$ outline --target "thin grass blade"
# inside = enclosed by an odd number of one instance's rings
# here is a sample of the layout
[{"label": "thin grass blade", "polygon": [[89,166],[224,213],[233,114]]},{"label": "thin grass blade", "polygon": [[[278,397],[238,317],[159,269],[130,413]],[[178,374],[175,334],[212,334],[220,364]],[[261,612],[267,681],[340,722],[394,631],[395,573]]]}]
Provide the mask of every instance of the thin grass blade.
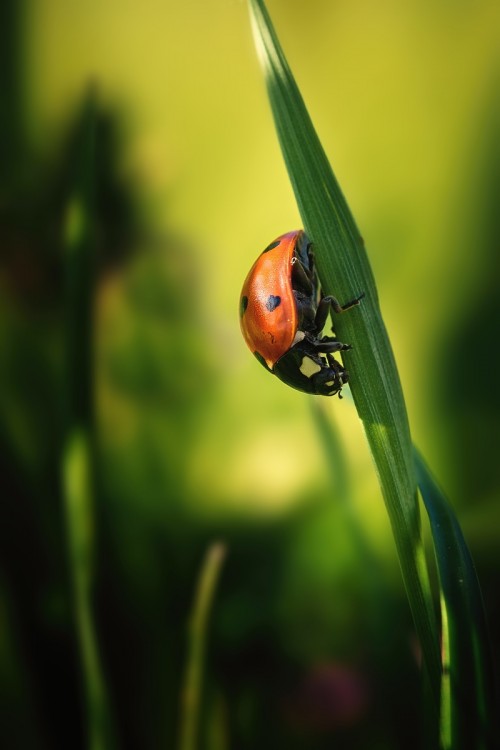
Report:
[{"label": "thin grass blade", "polygon": [[362,239],[325,154],[273,28],[263,0],[249,0],[255,43],[265,75],[270,102],[281,147],[304,226],[314,245],[319,274],[324,291],[344,302],[364,292],[365,298],[360,306],[335,320],[337,336],[354,346],[343,361],[350,373],[351,391],[369,442],[393,531],[407,593],[436,705],[438,701],[441,668],[437,624],[432,604],[422,541],[411,441],[406,410],[394,357],[380,311],[374,279]]},{"label": "thin grass blade", "polygon": [[489,637],[482,597],[473,562],[458,522],[444,495],[435,482],[419,452],[415,449],[415,462],[419,487],[430,522],[440,582],[442,631],[443,671],[441,685],[441,710],[440,731],[441,747],[456,750],[484,750],[495,747],[494,708],[495,685]]},{"label": "thin grass blade", "polygon": [[195,750],[199,745],[199,729],[202,704],[202,694],[207,634],[210,616],[217,585],[222,567],[226,554],[226,545],[221,542],[214,542],[208,548],[202,563],[195,593],[189,624],[186,665],[181,698],[179,738],[178,750]]},{"label": "thin grass blade", "polygon": [[96,107],[95,92],[91,91],[85,102],[79,124],[73,182],[68,198],[65,227],[64,248],[66,255],[66,362],[65,393],[66,426],[62,462],[62,485],[65,507],[67,540],[75,617],[83,678],[87,717],[87,745],[90,750],[108,750],[114,747],[114,738],[108,694],[100,659],[92,608],[94,541],[94,512],[93,379],[92,334],[93,257],[95,224],[94,207],[96,188],[96,158],[95,149]]}]

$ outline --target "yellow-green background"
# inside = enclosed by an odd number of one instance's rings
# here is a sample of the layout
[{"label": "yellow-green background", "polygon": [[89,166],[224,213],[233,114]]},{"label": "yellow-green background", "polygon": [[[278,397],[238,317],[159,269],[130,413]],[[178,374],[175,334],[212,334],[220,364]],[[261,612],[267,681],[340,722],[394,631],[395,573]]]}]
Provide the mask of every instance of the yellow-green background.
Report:
[{"label": "yellow-green background", "polygon": [[[192,525],[218,537],[234,521],[250,547],[260,545],[259,529],[275,528],[303,510],[313,530],[298,543],[298,572],[335,557],[339,541],[322,534],[306,511],[322,498],[335,505],[325,459],[310,413],[308,397],[288,389],[258,366],[241,339],[236,311],[242,280],[255,257],[275,236],[301,225],[279,150],[251,37],[246,3],[235,0],[52,1],[24,3],[19,68],[27,141],[38,158],[54,158],[90,80],[97,82],[100,103],[117,118],[119,138],[118,178],[133,189],[143,224],[153,227],[157,236],[174,238],[145,275],[175,285],[180,316],[166,323],[136,316],[125,291],[141,272],[141,261],[128,260],[100,279],[96,296],[97,342],[97,418],[109,508],[105,521],[125,570],[122,584],[133,599],[148,590],[150,614],[156,612],[150,574],[163,559],[161,551],[175,533],[190,548]],[[376,276],[382,308],[397,359],[414,438],[456,508],[485,581],[487,605],[498,625],[498,606],[491,591],[498,566],[500,472],[498,468],[500,271],[499,240],[500,151],[499,146],[500,5],[493,2],[332,2],[328,0],[273,0],[268,7],[317,129],[363,235]],[[324,404],[340,431],[347,455],[359,523],[398,591],[398,566],[372,465],[349,394]],[[10,439],[27,475],[38,462],[23,393],[12,399],[5,390],[3,408]],[[145,401],[115,383],[108,364],[115,354],[134,383],[134,363],[150,356],[160,396]],[[6,329],[20,311],[7,274],[2,275]],[[187,603],[194,585],[194,561],[181,588]],[[185,622],[187,604],[157,616]],[[192,303],[194,314],[186,332],[181,319]],[[306,639],[307,619],[294,637]],[[27,315],[23,330],[35,329],[36,323]],[[172,509],[172,487],[180,508]]]},{"label": "yellow-green background", "polygon": [[[28,4],[27,42],[30,131],[39,145],[54,131],[89,79],[97,79],[104,101],[120,103],[126,118],[127,141],[122,169],[146,187],[156,221],[197,243],[211,348],[226,377],[220,420],[230,420],[242,441],[219,434],[202,449],[229,453],[232,470],[218,489],[229,496],[242,494],[251,480],[260,505],[274,504],[267,490],[270,481],[281,500],[298,481],[310,481],[309,471],[316,471],[309,437],[299,441],[292,431],[303,420],[306,399],[289,392],[257,369],[241,344],[234,312],[241,283],[250,264],[268,239],[300,224],[279,152],[251,40],[245,3],[233,1],[168,3],[164,2],[56,2]],[[484,284],[484,201],[489,201],[480,171],[489,167],[488,147],[494,147],[496,105],[498,101],[499,11],[495,3],[424,4],[395,2],[346,4],[314,1],[274,3],[270,8],[324,145],[361,228],[377,276],[382,304],[408,401],[413,434],[451,490],[456,489],[445,416],[435,393],[443,351],[458,321],[474,314]],[[464,342],[464,400],[474,385],[474,341]],[[331,404],[339,419],[352,425],[356,447],[361,439],[348,404]],[[287,417],[266,419],[266,412],[282,407]],[[297,459],[305,450],[307,459],[302,466]],[[277,452],[267,449],[270,440]]]}]

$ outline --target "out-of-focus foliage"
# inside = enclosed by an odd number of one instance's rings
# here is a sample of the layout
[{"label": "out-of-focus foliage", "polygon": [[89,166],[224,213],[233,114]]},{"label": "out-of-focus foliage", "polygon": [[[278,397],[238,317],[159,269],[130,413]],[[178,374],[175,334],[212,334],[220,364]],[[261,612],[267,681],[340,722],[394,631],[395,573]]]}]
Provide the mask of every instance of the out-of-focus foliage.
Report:
[{"label": "out-of-focus foliage", "polygon": [[[205,748],[418,746],[417,650],[372,466],[349,398],[326,405],[341,424],[357,529],[374,553],[367,561],[332,485],[310,417],[307,398],[286,389],[257,365],[240,339],[235,309],[241,282],[254,258],[272,237],[297,225],[298,217],[279,154],[253,50],[245,5],[228,1],[134,2],[3,2],[0,16],[0,452],[2,487],[0,513],[0,744],[10,747],[84,747],[86,738],[81,679],[72,609],[60,479],[64,416],[65,262],[63,236],[75,163],[79,110],[91,79],[98,91],[94,321],[94,397],[97,464],[94,515],[96,542],[94,615],[101,659],[121,747],[175,747],[186,650],[186,626],[203,552],[215,536],[228,544],[209,633],[202,722]],[[408,403],[413,434],[456,504],[478,568],[493,633],[500,632],[497,594],[500,474],[494,452],[500,415],[497,389],[500,361],[497,350],[499,270],[497,251],[499,10],[495,3],[332,3],[275,1],[270,8],[325,146],[356,215],[371,256]]]}]

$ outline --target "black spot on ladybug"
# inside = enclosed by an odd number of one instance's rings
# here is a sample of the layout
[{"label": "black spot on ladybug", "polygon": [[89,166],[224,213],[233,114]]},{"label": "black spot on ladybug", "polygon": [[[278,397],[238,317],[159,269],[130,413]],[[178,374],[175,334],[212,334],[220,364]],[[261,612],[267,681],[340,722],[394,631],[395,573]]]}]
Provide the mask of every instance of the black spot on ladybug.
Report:
[{"label": "black spot on ladybug", "polygon": [[244,314],[248,306],[248,297],[244,295],[241,297],[240,304],[240,316],[241,318]]},{"label": "black spot on ladybug", "polygon": [[281,296],[270,295],[269,296],[266,302],[266,307],[269,312],[273,312],[281,303]]},{"label": "black spot on ladybug", "polygon": [[264,254],[275,248],[279,245],[281,241],[280,240],[276,240],[278,241],[275,241],[269,245],[263,250],[262,254]]}]

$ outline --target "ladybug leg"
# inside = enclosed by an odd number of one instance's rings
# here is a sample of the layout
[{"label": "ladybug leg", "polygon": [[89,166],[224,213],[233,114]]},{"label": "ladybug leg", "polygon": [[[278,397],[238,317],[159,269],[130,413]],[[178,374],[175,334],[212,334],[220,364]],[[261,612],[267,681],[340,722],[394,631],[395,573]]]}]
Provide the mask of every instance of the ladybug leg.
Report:
[{"label": "ladybug leg", "polygon": [[337,362],[331,354],[327,354],[327,361],[323,362],[321,370],[312,376],[312,380],[314,384],[315,389],[318,394],[330,396],[337,395],[342,399],[341,391],[344,384],[348,382],[349,378],[348,373],[339,362]]},{"label": "ladybug leg", "polygon": [[338,314],[346,311],[360,304],[361,299],[363,299],[365,295],[365,292],[362,292],[359,296],[341,305],[335,297],[331,296],[324,297],[321,302],[328,300],[334,312]]},{"label": "ladybug leg", "polygon": [[334,337],[323,336],[325,337],[319,338],[309,337],[302,343],[303,349],[307,340],[307,348],[310,353],[327,354],[342,351],[346,351],[352,349],[351,345],[345,344]]},{"label": "ladybug leg", "polygon": [[349,381],[349,374],[347,370],[340,365],[331,354],[327,354],[327,359],[330,367],[333,371],[337,373],[337,377],[341,385],[337,394],[339,399],[343,398],[341,394],[342,386]]},{"label": "ladybug leg", "polygon": [[318,305],[315,318],[315,329],[316,333],[320,333],[323,329],[325,325],[328,316],[330,312],[330,300],[333,298],[327,297],[322,297],[319,302]]},{"label": "ladybug leg", "polygon": [[302,291],[309,297],[313,294],[314,289],[311,277],[303,265],[299,258],[295,257],[292,270],[293,288]]},{"label": "ladybug leg", "polygon": [[[334,370],[345,377],[344,382],[347,382],[348,378],[348,372],[334,357],[332,353],[326,353],[326,356],[329,366]],[[348,347],[349,349],[352,347]]]},{"label": "ladybug leg", "polygon": [[316,333],[320,333],[323,329],[331,309],[336,313],[342,313],[360,304],[360,300],[364,297],[364,291],[360,296],[342,305],[338,301],[336,298],[330,295],[322,297],[318,305],[315,320]]},{"label": "ladybug leg", "polygon": [[352,345],[345,344],[333,338],[333,337],[329,339],[325,336],[324,339],[317,341],[316,347],[316,351],[326,354],[341,351],[347,351],[352,349]]}]

